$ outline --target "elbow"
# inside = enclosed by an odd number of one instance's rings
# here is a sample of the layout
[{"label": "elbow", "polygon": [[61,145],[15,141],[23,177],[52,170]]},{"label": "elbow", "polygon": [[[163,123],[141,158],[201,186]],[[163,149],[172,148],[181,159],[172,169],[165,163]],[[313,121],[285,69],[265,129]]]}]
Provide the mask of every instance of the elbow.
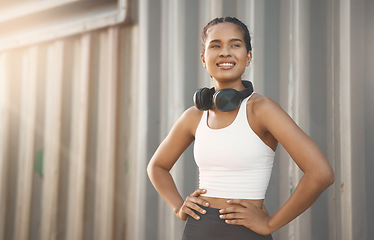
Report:
[{"label": "elbow", "polygon": [[333,170],[331,166],[330,165],[326,172],[325,180],[327,185],[330,186],[335,182],[335,175]]},{"label": "elbow", "polygon": [[311,182],[311,183],[317,191],[318,188],[318,191],[323,191],[325,190],[334,183],[335,179],[335,177],[334,173],[331,168],[331,167],[328,168],[319,168],[318,171],[316,170],[312,172],[306,173],[305,172],[305,176],[310,176],[306,178],[309,178]]},{"label": "elbow", "polygon": [[160,174],[164,174],[162,173],[166,171],[169,171],[162,166],[161,166],[157,163],[151,160],[148,164],[147,167],[146,171],[147,171],[148,178],[153,182],[153,180],[159,176]]},{"label": "elbow", "polygon": [[327,171],[324,171],[326,172],[320,174],[318,178],[319,180],[320,185],[324,187],[325,188],[327,188],[332,185],[335,181],[335,177],[334,173],[331,168]]},{"label": "elbow", "polygon": [[151,178],[152,174],[152,173],[154,170],[154,164],[153,166],[152,162],[149,162],[147,166],[147,169],[146,169],[148,177]]},{"label": "elbow", "polygon": [[332,185],[335,181],[335,177],[333,171],[332,173],[325,177],[325,182],[326,188]]},{"label": "elbow", "polygon": [[331,173],[329,179],[329,186],[331,186],[335,181],[335,176],[333,171],[331,169]]}]

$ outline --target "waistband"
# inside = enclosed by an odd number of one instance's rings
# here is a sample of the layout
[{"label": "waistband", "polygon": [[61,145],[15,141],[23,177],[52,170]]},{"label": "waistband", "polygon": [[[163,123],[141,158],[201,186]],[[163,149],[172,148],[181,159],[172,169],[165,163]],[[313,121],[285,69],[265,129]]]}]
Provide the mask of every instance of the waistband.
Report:
[{"label": "waistband", "polygon": [[233,225],[227,224],[224,220],[219,218],[220,213],[219,212],[220,209],[202,206],[202,208],[206,210],[206,214],[196,213],[200,216],[200,220],[196,220],[192,217],[188,216],[184,231],[182,240],[205,240],[209,239],[220,240],[229,240],[233,239],[238,240],[272,240],[272,236],[270,235],[265,236],[258,234],[251,230],[243,226],[237,225]]}]

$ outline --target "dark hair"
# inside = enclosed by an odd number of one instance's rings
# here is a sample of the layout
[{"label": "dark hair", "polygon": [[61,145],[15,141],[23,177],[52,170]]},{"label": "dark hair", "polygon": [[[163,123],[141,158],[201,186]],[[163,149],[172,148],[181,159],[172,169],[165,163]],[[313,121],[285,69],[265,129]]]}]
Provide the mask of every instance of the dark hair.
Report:
[{"label": "dark hair", "polygon": [[221,18],[216,18],[210,21],[203,29],[202,34],[201,32],[202,49],[202,53],[204,53],[205,49],[205,43],[207,36],[207,32],[210,27],[216,25],[220,23],[229,22],[234,24],[238,26],[239,28],[243,33],[246,46],[247,53],[252,50],[251,41],[251,39],[248,28],[245,24],[235,17],[219,17]]}]

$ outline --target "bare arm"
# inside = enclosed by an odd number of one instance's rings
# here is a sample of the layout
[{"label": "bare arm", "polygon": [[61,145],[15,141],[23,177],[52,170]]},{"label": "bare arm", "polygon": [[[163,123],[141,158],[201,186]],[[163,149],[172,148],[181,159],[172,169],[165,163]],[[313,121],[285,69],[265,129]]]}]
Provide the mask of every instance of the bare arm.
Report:
[{"label": "bare arm", "polygon": [[[330,165],[324,155],[315,143],[296,124],[278,104],[267,98],[261,98],[254,106],[256,114],[255,119],[262,124],[262,128],[269,132],[273,136],[277,139],[280,144],[285,148],[295,162],[304,173],[303,176],[294,192],[281,208],[270,218],[262,209],[259,209],[244,200],[233,200],[229,202],[234,206],[221,211],[221,213],[229,213],[222,216],[223,219],[227,219],[227,223],[232,224],[243,225],[261,234],[268,234],[277,230],[291,221],[311,206],[325,189],[333,183],[334,179],[334,175]],[[253,218],[242,217],[249,215]]]},{"label": "bare arm", "polygon": [[[267,105],[260,110],[261,119],[265,127],[279,142],[286,150],[297,165],[304,173],[304,174],[294,192],[281,208],[269,219],[269,226],[272,232],[284,226],[310,207],[317,199],[323,191],[329,187],[334,181],[334,175],[331,167],[328,161],[320,149],[311,139],[308,135],[304,133],[281,107],[270,99],[263,99],[267,102],[263,105]],[[273,121],[274,117],[276,117],[277,121]]]},{"label": "bare arm", "polygon": [[194,108],[190,108],[178,119],[168,135],[160,145],[149,162],[147,169],[148,175],[155,188],[162,197],[173,210],[180,219],[186,220],[186,213],[196,218],[199,216],[190,209],[192,208],[204,214],[203,209],[196,205],[197,204],[206,205],[206,202],[197,197],[205,191],[199,189],[197,190],[184,200],[179,193],[170,172],[171,169],[180,156],[194,140],[194,133],[199,121],[199,115]]}]

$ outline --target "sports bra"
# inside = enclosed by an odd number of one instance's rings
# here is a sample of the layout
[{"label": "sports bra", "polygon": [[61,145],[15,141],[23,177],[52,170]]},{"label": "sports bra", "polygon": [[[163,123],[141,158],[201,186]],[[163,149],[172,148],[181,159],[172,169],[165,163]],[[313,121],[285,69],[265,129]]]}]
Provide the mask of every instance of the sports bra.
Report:
[{"label": "sports bra", "polygon": [[236,117],[232,123],[228,126],[220,129],[211,129],[208,125],[208,110],[204,112],[195,133],[194,154],[195,161],[199,168],[199,188],[208,190],[202,196],[237,199],[264,199],[270,178],[275,154],[273,150],[262,141],[251,128],[248,122],[247,116],[246,105],[248,100],[253,94],[243,100]]}]

